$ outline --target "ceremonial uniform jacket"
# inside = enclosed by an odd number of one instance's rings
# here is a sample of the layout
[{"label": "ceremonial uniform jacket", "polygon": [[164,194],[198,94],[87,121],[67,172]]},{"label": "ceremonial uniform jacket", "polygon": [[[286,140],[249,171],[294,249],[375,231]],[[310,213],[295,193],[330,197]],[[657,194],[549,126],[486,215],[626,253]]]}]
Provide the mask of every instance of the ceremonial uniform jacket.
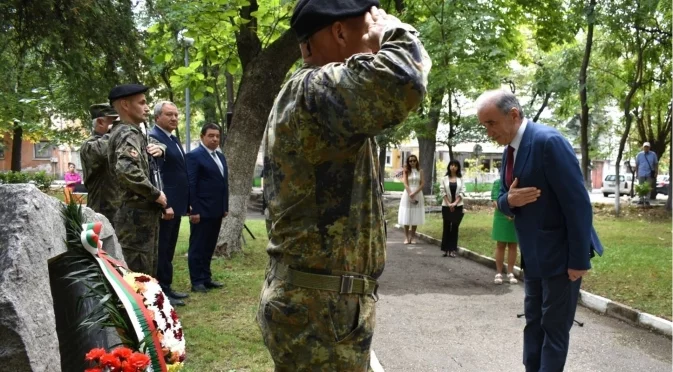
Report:
[{"label": "ceremonial uniform jacket", "polygon": [[413,28],[404,24],[399,24],[385,31],[381,48],[377,54],[358,54],[341,63],[332,63],[321,67],[305,65],[292,75],[282,88],[272,108],[264,138],[264,192],[269,204],[270,231],[267,252],[273,257],[296,269],[319,273],[352,272],[377,278],[382,273],[385,261],[385,234],[378,162],[374,136],[403,122],[411,111],[418,107],[425,94],[430,61]]},{"label": "ceremonial uniform jacket", "polygon": [[103,195],[112,182],[108,167],[108,162],[107,151],[109,138],[109,134],[100,135],[95,133],[82,144],[80,151],[80,155],[83,173],[84,183],[88,193],[87,198],[87,206],[97,212],[104,214],[110,221],[114,215],[108,215],[111,206],[107,205],[107,200]]},{"label": "ceremonial uniform jacket", "polygon": [[[108,151],[109,168],[114,181],[110,186],[114,200],[113,204],[119,209],[123,202],[133,204],[146,203],[149,207],[160,195],[161,191],[150,182],[149,155],[146,151],[147,141],[139,126],[122,122],[114,126],[111,130]],[[150,143],[158,144],[165,152],[165,145],[157,143],[153,138]]]}]

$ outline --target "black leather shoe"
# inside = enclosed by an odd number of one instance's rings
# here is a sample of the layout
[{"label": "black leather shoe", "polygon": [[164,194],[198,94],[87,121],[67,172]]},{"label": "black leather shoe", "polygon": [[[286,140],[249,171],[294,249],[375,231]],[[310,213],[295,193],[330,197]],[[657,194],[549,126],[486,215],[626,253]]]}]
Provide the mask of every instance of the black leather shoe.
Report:
[{"label": "black leather shoe", "polygon": [[170,290],[166,292],[165,292],[169,298],[180,299],[188,298],[190,296],[186,293],[178,292]]},{"label": "black leather shoe", "polygon": [[224,285],[221,283],[215,281],[205,282],[204,285],[205,287],[210,289],[217,288],[222,288]]},{"label": "black leather shoe", "polygon": [[205,293],[206,293],[209,291],[207,287],[203,284],[198,284],[191,287],[192,292]]},{"label": "black leather shoe", "polygon": [[169,301],[172,306],[174,307],[181,306],[185,306],[185,302],[179,299],[169,297]]}]

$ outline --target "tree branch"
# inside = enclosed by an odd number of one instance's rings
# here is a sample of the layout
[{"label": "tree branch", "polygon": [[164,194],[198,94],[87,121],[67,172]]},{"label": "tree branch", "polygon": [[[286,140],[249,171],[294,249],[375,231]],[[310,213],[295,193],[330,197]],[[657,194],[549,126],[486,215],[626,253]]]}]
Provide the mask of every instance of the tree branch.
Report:
[{"label": "tree branch", "polygon": [[301,54],[298,40],[295,33],[292,29],[286,31],[277,39],[266,48],[263,52],[266,55],[270,55],[276,63],[282,66],[288,66],[284,71],[286,71],[290,66],[301,57]]},{"label": "tree branch", "polygon": [[253,60],[256,55],[260,53],[262,49],[262,45],[257,33],[257,19],[251,16],[251,13],[258,10],[258,5],[257,0],[251,0],[250,5],[242,8],[240,14],[241,18],[248,20],[250,20],[250,22],[241,26],[238,33],[236,35],[236,43],[239,56],[243,69],[245,70],[249,63]]}]

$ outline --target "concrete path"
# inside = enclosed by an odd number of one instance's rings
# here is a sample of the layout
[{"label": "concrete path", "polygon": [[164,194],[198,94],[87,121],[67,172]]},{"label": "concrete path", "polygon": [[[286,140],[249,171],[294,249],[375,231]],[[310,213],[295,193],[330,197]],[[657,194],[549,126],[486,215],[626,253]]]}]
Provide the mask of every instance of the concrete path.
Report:
[{"label": "concrete path", "polygon": [[[494,372],[511,371],[525,371],[522,362],[522,333],[525,319],[515,317],[523,311],[523,284],[497,286],[492,283],[494,272],[476,263],[460,258],[443,258],[438,247],[426,244],[402,245],[403,233],[390,228],[388,240],[388,255],[386,268],[381,278],[380,298],[377,309],[377,323],[373,346],[380,363],[386,372],[401,371],[427,372],[434,371]],[[571,332],[571,345],[565,371],[572,372],[671,372],[671,340],[613,319],[598,315],[580,306],[575,319],[584,323],[584,327],[574,326]]]}]

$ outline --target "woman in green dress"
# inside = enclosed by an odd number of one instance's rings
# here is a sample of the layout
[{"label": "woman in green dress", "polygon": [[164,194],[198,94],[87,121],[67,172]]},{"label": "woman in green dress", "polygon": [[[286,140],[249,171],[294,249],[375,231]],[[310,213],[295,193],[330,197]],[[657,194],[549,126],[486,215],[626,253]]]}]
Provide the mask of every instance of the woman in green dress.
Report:
[{"label": "woman in green dress", "polygon": [[491,196],[495,209],[492,232],[492,239],[496,241],[496,248],[495,257],[497,270],[494,281],[495,284],[503,284],[503,279],[502,272],[505,253],[505,248],[508,247],[507,274],[507,278],[510,284],[515,284],[518,282],[514,275],[514,267],[517,255],[517,244],[518,242],[514,225],[513,218],[505,215],[497,209],[497,201],[500,191],[500,179],[497,179],[493,184]]}]

